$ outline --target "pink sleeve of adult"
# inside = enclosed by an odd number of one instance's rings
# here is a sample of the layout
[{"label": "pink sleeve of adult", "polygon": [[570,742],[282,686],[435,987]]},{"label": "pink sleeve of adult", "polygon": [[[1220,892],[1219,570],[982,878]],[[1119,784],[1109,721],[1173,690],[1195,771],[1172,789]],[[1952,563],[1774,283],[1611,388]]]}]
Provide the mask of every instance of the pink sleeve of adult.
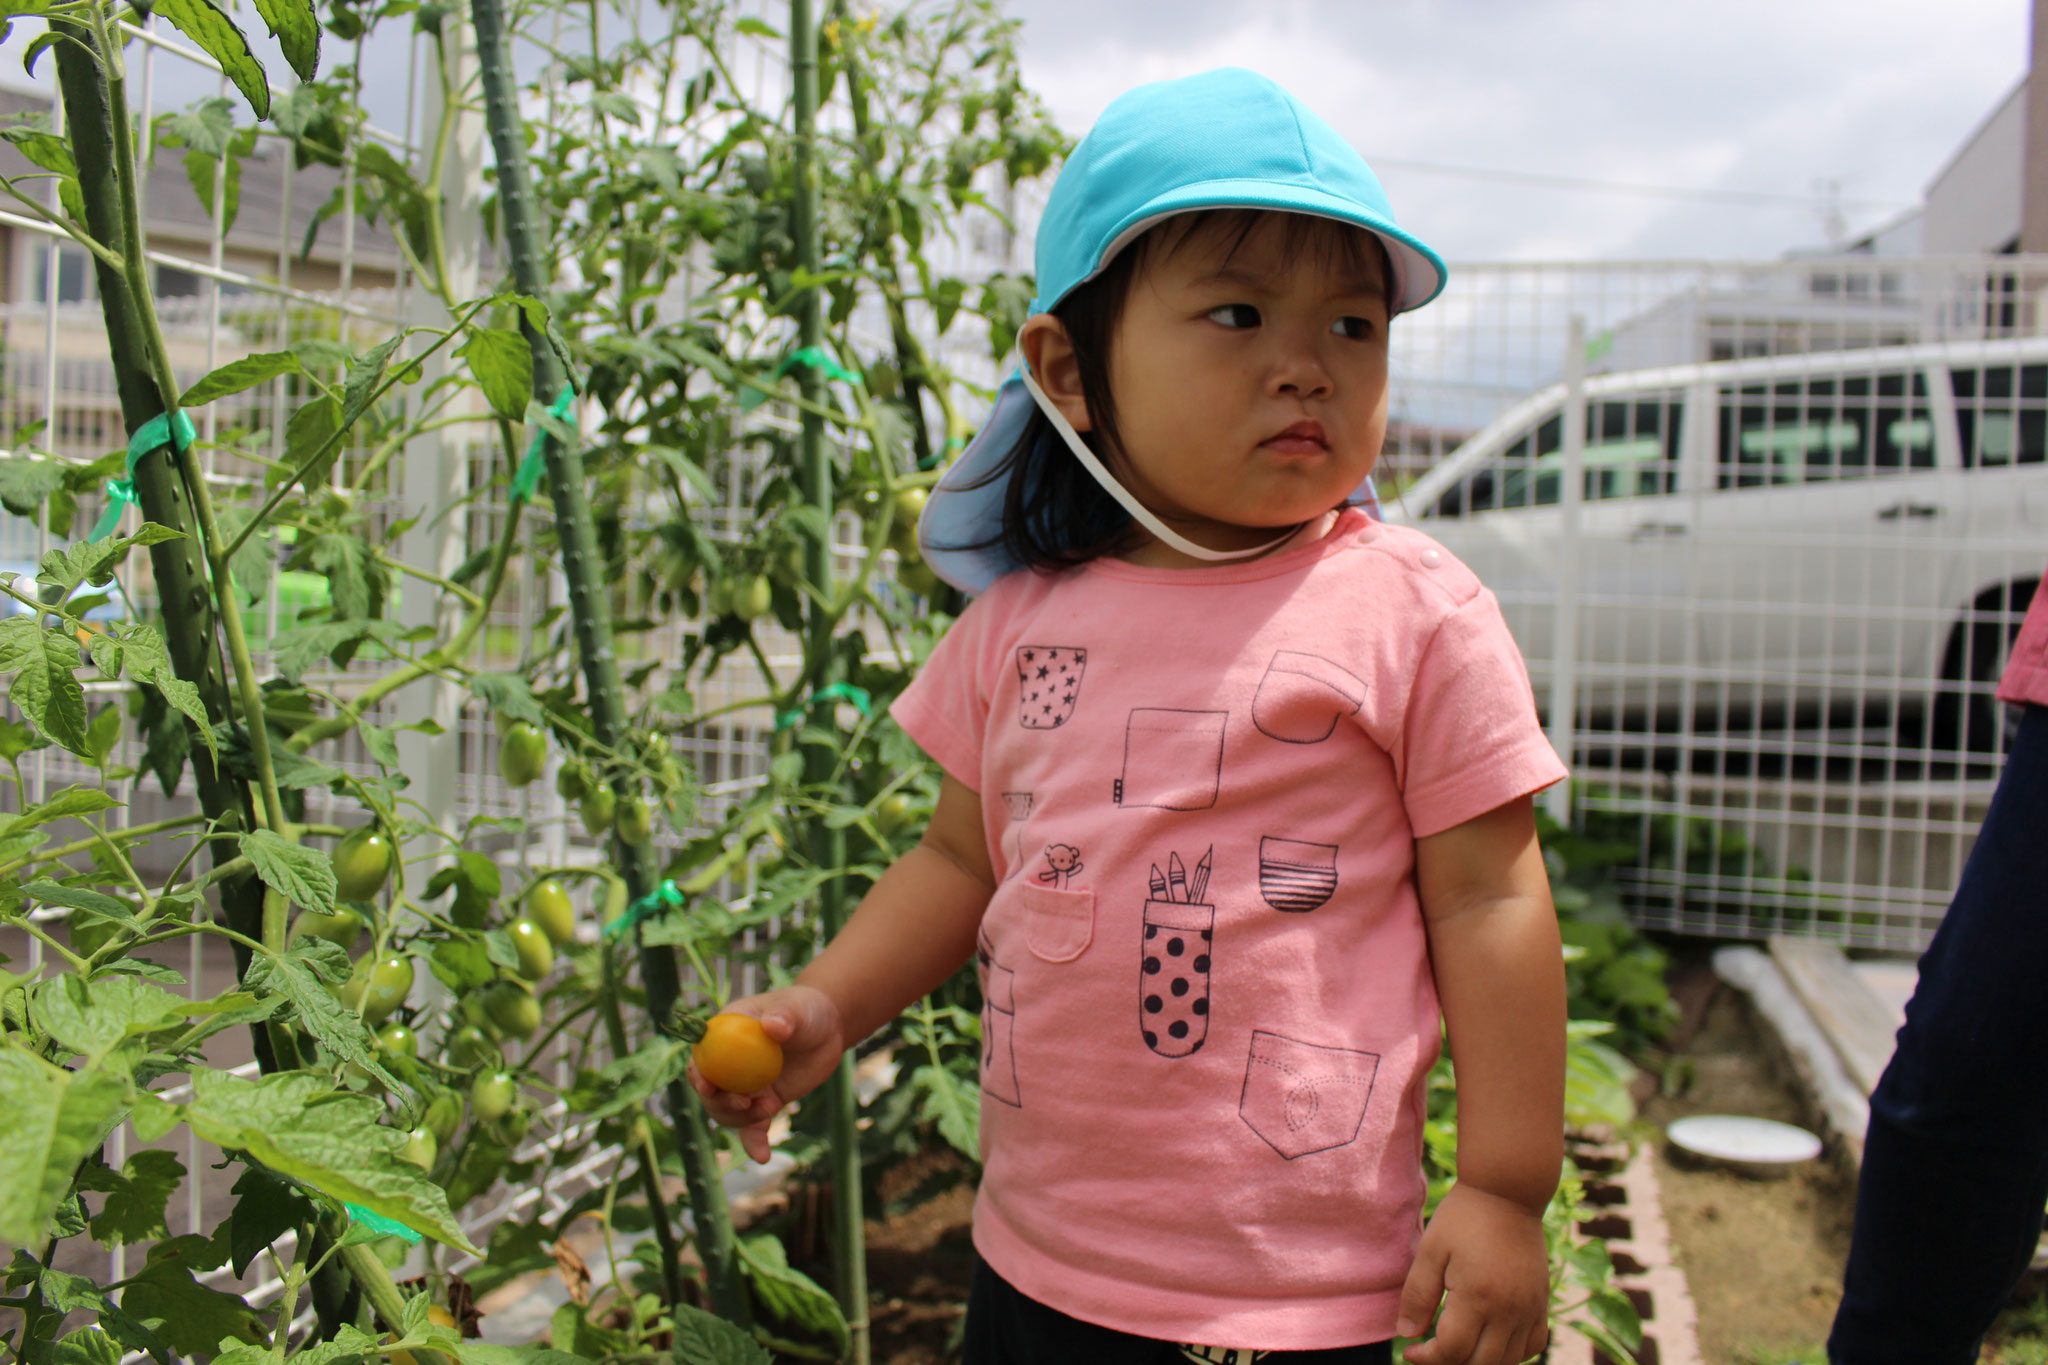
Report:
[{"label": "pink sleeve of adult", "polygon": [[1411,827],[1417,838],[1439,833],[1569,776],[1539,724],[1527,669],[1491,591],[1483,590],[1443,619],[1424,650],[1412,680],[1395,757]]},{"label": "pink sleeve of adult", "polygon": [[919,746],[952,777],[978,793],[982,787],[981,757],[990,703],[990,652],[994,645],[996,609],[988,595],[976,599],[950,627],[908,685],[890,706],[890,715]]},{"label": "pink sleeve of adult", "polygon": [[2003,675],[1998,693],[2000,699],[2007,702],[2048,706],[2048,590],[2048,572],[2044,572],[2041,586],[2037,587]]}]

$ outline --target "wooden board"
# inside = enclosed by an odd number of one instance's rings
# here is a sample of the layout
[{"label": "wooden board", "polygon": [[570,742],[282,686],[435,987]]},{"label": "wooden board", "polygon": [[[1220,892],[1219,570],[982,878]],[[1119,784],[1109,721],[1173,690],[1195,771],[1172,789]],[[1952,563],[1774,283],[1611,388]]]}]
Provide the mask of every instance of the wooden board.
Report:
[{"label": "wooden board", "polygon": [[1867,1097],[1875,1087],[1891,1055],[1899,1023],[1896,1014],[1856,972],[1838,946],[1817,940],[1778,936],[1770,940],[1769,951],[1803,1005],[1835,1049],[1849,1075]]}]

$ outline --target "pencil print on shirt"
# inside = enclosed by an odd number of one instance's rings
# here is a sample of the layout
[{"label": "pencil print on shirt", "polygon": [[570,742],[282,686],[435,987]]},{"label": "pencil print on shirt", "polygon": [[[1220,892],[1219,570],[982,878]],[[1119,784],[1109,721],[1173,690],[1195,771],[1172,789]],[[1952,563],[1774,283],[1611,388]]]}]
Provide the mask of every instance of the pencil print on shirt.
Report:
[{"label": "pencil print on shirt", "polygon": [[1379,1054],[1310,1043],[1263,1030],[1254,1030],[1240,1105],[1240,1118],[1281,1157],[1291,1160],[1348,1145],[1357,1139],[1368,1107],[1379,1062]]},{"label": "pencil print on shirt", "polygon": [[1113,799],[1121,808],[1148,807],[1175,810],[1200,810],[1214,807],[1219,794],[1227,712],[1140,708],[1129,713],[1122,776],[1113,783]]},{"label": "pencil print on shirt", "polygon": [[1338,846],[1267,836],[1260,841],[1259,880],[1262,897],[1275,910],[1292,913],[1304,913],[1315,909],[1328,901],[1338,883],[1336,862]]},{"label": "pencil print on shirt", "polygon": [[1155,863],[1150,871],[1150,897],[1144,905],[1139,1000],[1141,1033],[1148,1048],[1162,1057],[1177,1058],[1193,1054],[1207,1041],[1215,906],[1205,901],[1214,855],[1210,848],[1189,871],[1176,851],[1168,855],[1164,869]]},{"label": "pencil print on shirt", "polygon": [[1026,729],[1056,729],[1066,724],[1074,712],[1086,664],[1085,649],[1066,646],[1024,645],[1016,649],[1016,665],[1019,682],[1019,722]]},{"label": "pencil print on shirt", "polygon": [[1293,651],[1277,651],[1252,701],[1253,724],[1268,737],[1292,744],[1315,744],[1329,739],[1342,719],[1357,714],[1365,699],[1365,683],[1346,669],[1321,656]]},{"label": "pencil print on shirt", "polygon": [[1022,1107],[1014,1049],[1015,1011],[1015,972],[997,963],[986,933],[978,936],[976,958],[984,1000],[982,1013],[983,1043],[981,1062],[981,1084],[983,1091],[998,1101],[1018,1108]]}]

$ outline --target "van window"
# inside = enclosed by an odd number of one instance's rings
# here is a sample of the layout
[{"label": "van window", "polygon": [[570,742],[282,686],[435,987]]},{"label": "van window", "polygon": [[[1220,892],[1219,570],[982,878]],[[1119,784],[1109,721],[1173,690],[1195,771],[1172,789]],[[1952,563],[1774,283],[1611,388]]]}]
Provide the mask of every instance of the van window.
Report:
[{"label": "van window", "polygon": [[2048,456],[2048,364],[1957,369],[1950,373],[1957,406],[1958,435],[1965,467],[1989,468],[2028,463],[2042,463]]},{"label": "van window", "polygon": [[1817,378],[1723,388],[1720,399],[1721,410],[1718,487],[1727,489],[1864,477],[1935,467],[1934,431],[1926,400],[1924,377],[1916,371],[1885,374]]},{"label": "van window", "polygon": [[[1683,403],[1669,397],[1604,400],[1588,403],[1584,454],[1584,496],[1588,501],[1669,493],[1673,486]],[[1430,514],[1438,518],[1457,518],[1467,513],[1555,505],[1561,497],[1562,453],[1562,414],[1552,414],[1481,468],[1443,494]]]}]

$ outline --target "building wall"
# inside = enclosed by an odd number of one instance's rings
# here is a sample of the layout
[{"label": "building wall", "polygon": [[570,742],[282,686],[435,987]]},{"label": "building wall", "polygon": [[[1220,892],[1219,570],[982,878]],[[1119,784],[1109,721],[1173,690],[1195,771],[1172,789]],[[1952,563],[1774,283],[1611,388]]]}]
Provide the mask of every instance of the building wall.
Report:
[{"label": "building wall", "polygon": [[2020,235],[2025,147],[2026,82],[2022,80],[1928,187],[1921,242],[1927,255],[2008,251]]}]

